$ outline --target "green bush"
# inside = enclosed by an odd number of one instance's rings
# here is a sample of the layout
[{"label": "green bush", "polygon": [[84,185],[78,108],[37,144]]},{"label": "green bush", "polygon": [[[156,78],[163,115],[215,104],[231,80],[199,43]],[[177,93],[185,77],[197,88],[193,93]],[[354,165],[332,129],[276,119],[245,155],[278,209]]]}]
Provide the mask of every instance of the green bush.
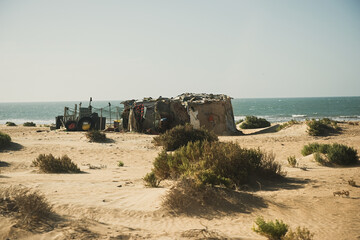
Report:
[{"label": "green bush", "polygon": [[17,126],[15,123],[11,122],[6,122],[6,126]]},{"label": "green bush", "polygon": [[123,167],[124,166],[124,162],[120,161],[118,161],[118,165],[119,167]]},{"label": "green bush", "polygon": [[[304,156],[309,154],[314,153],[314,157],[316,161],[323,165],[330,165],[334,164],[341,165],[349,165],[356,164],[359,158],[357,154],[357,150],[351,147],[341,144],[334,143],[332,144],[324,144],[312,143],[304,146],[301,152]],[[327,158],[322,157],[320,153],[324,154]]]},{"label": "green bush", "polygon": [[297,165],[297,161],[295,156],[290,156],[287,158],[288,164],[292,167],[296,167]]},{"label": "green bush", "polygon": [[281,170],[281,166],[274,161],[274,155],[265,153],[258,149],[248,149],[242,148],[235,143],[229,142],[225,143],[221,142],[198,142],[190,142],[185,146],[178,149],[172,153],[167,153],[164,149],[154,161],[152,171],[158,180],[171,179],[176,180],[183,176],[193,178],[198,185],[222,185],[226,187],[239,186],[249,182],[252,178],[267,178],[283,176],[284,174]]},{"label": "green bush", "polygon": [[189,142],[202,141],[207,141],[209,142],[218,141],[218,138],[216,134],[205,129],[194,129],[192,125],[187,124],[185,125],[179,125],[154,138],[153,140],[154,144],[159,146],[163,146],[164,149],[168,151],[172,151],[179,148],[179,147],[184,146]]},{"label": "green bush", "polygon": [[106,134],[101,132],[102,131],[96,130],[91,130],[86,133],[86,136],[90,142],[105,142],[107,141]]},{"label": "green bush", "polygon": [[328,151],[327,154],[328,159],[331,163],[341,165],[349,165],[356,164],[358,161],[357,150],[351,147],[349,147],[345,145],[334,143]]},{"label": "green bush", "polygon": [[284,123],[280,125],[279,126],[276,130],[279,131],[283,129],[287,128],[296,124],[297,124],[301,123],[295,120],[291,120],[289,121]]},{"label": "green bush", "polygon": [[24,126],[29,127],[36,127],[36,124],[32,122],[26,122],[22,125]]},{"label": "green bush", "polygon": [[11,141],[11,137],[7,134],[0,132],[0,149],[2,149],[10,145]]},{"label": "green bush", "polygon": [[17,221],[17,225],[24,228],[28,229],[32,229],[37,228],[41,224],[49,225],[49,220],[54,214],[52,210],[52,206],[46,200],[45,196],[36,191],[32,191],[31,189],[23,187],[10,187],[6,188],[0,188],[0,215],[8,215],[14,217]]},{"label": "green bush", "polygon": [[65,155],[60,158],[56,158],[51,154],[47,155],[43,154],[41,154],[33,161],[33,165],[36,167],[40,167],[39,168],[42,172],[49,173],[79,173],[81,172],[77,165],[71,161],[71,159],[66,155]]},{"label": "green bush", "polygon": [[255,232],[261,235],[266,237],[270,240],[280,240],[284,237],[288,230],[288,225],[276,219],[275,222],[271,221],[266,222],[263,218],[264,217],[259,217],[255,220],[255,224],[258,226],[256,228],[255,226],[251,229]]},{"label": "green bush", "polygon": [[301,151],[302,155],[305,156],[309,155],[316,152],[319,152],[324,154],[328,152],[328,150],[331,146],[328,144],[311,143],[309,144],[304,146],[302,150]]},{"label": "green bush", "polygon": [[333,121],[327,118],[325,118],[323,119],[317,120],[313,119],[309,121],[306,122],[308,128],[307,130],[309,135],[314,136],[324,136],[329,134],[332,133],[338,132],[340,129],[335,121]]},{"label": "green bush", "polygon": [[246,116],[245,120],[240,124],[240,128],[245,129],[249,129],[262,128],[267,127],[271,125],[266,119],[262,118],[258,118],[254,116]]}]

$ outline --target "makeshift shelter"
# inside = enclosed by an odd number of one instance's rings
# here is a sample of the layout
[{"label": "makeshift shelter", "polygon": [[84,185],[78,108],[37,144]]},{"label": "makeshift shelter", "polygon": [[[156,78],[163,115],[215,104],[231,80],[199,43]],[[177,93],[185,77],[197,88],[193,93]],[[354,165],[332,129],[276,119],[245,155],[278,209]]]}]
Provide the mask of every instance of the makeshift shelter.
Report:
[{"label": "makeshift shelter", "polygon": [[214,132],[219,135],[235,135],[240,133],[236,128],[231,101],[231,98],[225,95],[203,94],[194,94],[186,93],[173,98],[165,98],[159,97],[158,99],[146,98],[142,100],[130,100],[122,102],[124,105],[124,110],[122,114],[123,122],[123,128],[130,131],[154,133],[163,132],[178,125],[183,125],[188,122],[196,129],[203,127]]}]

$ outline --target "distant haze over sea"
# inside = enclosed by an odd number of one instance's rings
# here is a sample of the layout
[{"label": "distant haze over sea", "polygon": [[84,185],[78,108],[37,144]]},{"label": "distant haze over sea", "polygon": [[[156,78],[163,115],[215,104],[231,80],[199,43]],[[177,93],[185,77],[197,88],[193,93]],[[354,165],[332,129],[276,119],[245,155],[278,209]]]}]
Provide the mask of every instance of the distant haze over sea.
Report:
[{"label": "distant haze over sea", "polygon": [[[232,99],[235,120],[239,120],[249,115],[265,118],[271,122],[285,122],[294,119],[301,121],[307,119],[329,118],[339,121],[360,121],[360,97],[320,97],[318,98],[265,98],[243,99]],[[55,117],[63,114],[65,106],[73,108],[75,104],[79,104],[79,102],[38,102],[36,103],[0,103],[0,124],[4,124],[8,121],[20,124],[30,121],[40,124],[48,124],[55,123]],[[103,107],[103,115],[109,119],[109,109],[112,113],[112,119],[119,118],[123,107],[121,100],[113,101],[92,101],[92,105],[97,113]],[[82,107],[87,107],[89,102],[82,102]],[[111,103],[110,109],[109,107],[109,102]]]}]

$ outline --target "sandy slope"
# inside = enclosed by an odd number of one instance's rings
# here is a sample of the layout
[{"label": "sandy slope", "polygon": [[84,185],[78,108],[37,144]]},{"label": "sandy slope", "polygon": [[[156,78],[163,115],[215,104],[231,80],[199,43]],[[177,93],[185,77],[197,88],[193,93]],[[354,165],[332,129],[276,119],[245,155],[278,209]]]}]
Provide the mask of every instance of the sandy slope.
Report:
[{"label": "sandy slope", "polygon": [[[50,203],[54,205],[54,210],[64,219],[51,231],[29,232],[13,227],[11,219],[0,216],[0,239],[74,239],[176,239],[197,238],[207,236],[219,236],[236,239],[265,239],[250,230],[257,215],[262,215],[266,219],[281,219],[292,227],[305,226],[315,234],[315,239],[360,239],[360,188],[350,186],[346,181],[352,178],[360,185],[360,167],[342,168],[332,168],[320,166],[313,161],[312,156],[303,157],[300,152],[303,145],[314,141],[330,143],[335,142],[346,144],[355,148],[360,152],[360,127],[347,124],[339,124],[344,129],[341,135],[325,137],[311,137],[306,134],[306,125],[300,124],[278,132],[257,134],[252,130],[247,130],[245,136],[227,137],[220,137],[220,141],[236,141],[243,147],[259,147],[264,150],[275,152],[277,161],[283,164],[288,181],[271,185],[261,185],[244,200],[244,209],[236,211],[222,211],[199,215],[172,215],[161,208],[161,201],[172,184],[168,182],[160,188],[145,188],[141,178],[152,168],[152,162],[160,150],[151,143],[153,136],[130,133],[106,133],[113,141],[109,143],[89,143],[85,137],[84,133],[78,132],[49,131],[42,127],[33,128],[0,126],[0,131],[7,133],[11,136],[14,143],[10,149],[0,152],[0,160],[9,164],[1,164],[0,186],[21,185],[36,189],[45,194]],[[36,168],[31,167],[31,163],[40,153],[51,154],[58,156],[66,154],[86,173],[80,174],[39,174]],[[287,167],[287,158],[291,155],[295,155],[301,167],[306,167],[308,171]],[[347,190],[351,193],[349,197],[333,197],[333,191]],[[125,163],[124,167],[116,166],[119,159]],[[88,165],[100,167],[91,170]]]}]

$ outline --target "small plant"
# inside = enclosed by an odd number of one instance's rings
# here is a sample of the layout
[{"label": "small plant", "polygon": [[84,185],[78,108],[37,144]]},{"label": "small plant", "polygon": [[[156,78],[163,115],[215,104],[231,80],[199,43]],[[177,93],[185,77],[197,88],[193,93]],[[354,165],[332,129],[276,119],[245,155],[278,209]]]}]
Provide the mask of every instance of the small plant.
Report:
[{"label": "small plant", "polygon": [[313,119],[309,121],[306,122],[306,123],[308,127],[308,134],[312,136],[325,136],[331,133],[335,133],[339,131],[340,129],[335,121],[333,121],[327,118],[325,118],[323,119],[317,120]]},{"label": "small plant", "polygon": [[52,210],[52,206],[46,200],[45,196],[36,191],[23,187],[9,187],[0,189],[0,214],[4,215],[8,215],[14,217],[17,221],[17,225],[24,228],[28,229],[32,229],[37,228],[39,224],[49,225],[49,220],[54,214]]},{"label": "small plant", "polygon": [[297,165],[297,161],[295,156],[290,156],[287,158],[288,164],[292,167],[296,167]]},{"label": "small plant", "polygon": [[271,125],[266,119],[262,118],[258,118],[254,116],[246,116],[244,121],[241,123],[240,128],[245,129],[249,129],[262,128],[267,127]]},{"label": "small plant", "polygon": [[259,217],[255,220],[255,224],[258,226],[256,228],[255,226],[251,229],[255,232],[261,235],[266,237],[270,240],[280,240],[284,237],[288,230],[288,225],[276,219],[275,222],[271,221],[266,222],[263,218],[264,217]]},{"label": "small plant", "polygon": [[7,134],[0,132],[0,149],[2,149],[10,145],[11,141],[11,137]]},{"label": "small plant", "polygon": [[188,142],[203,141],[213,142],[214,141],[218,141],[218,138],[216,134],[205,129],[194,129],[192,125],[188,124],[184,125],[180,125],[173,128],[158,136],[153,139],[154,144],[159,146],[163,146],[164,149],[168,151],[172,151],[177,149],[183,146],[187,145]]},{"label": "small plant", "polygon": [[353,179],[349,179],[351,180],[348,180],[348,183],[350,186],[357,187],[356,183]]},{"label": "small plant", "polygon": [[314,235],[314,234],[310,232],[307,228],[303,227],[304,228],[298,227],[297,227],[295,231],[293,231],[290,229],[287,233],[282,239],[283,240],[312,240]]},{"label": "small plant", "polygon": [[17,126],[15,123],[11,122],[6,122],[6,126]]},{"label": "small plant", "polygon": [[43,154],[41,154],[33,161],[33,165],[36,167],[40,167],[39,168],[42,172],[49,173],[79,173],[81,172],[77,165],[71,161],[71,159],[66,155],[65,155],[60,158],[56,158],[51,154],[47,155]]},{"label": "small plant", "polygon": [[296,120],[292,120],[294,119],[291,120],[280,125],[279,126],[276,130],[279,131],[283,129],[287,128],[296,124],[297,124],[301,123]]},{"label": "small plant", "polygon": [[144,178],[145,183],[146,181],[146,186],[153,187],[158,187],[161,181],[157,179],[157,178],[154,173],[155,172],[151,172],[147,174],[146,174]]},{"label": "small plant", "polygon": [[86,136],[89,140],[91,142],[105,142],[107,141],[106,134],[101,132],[102,131],[96,130],[91,130],[93,131],[88,131],[86,134]]},{"label": "small plant", "polygon": [[25,122],[23,125],[23,126],[28,127],[36,127],[36,124],[32,122]]},{"label": "small plant", "polygon": [[118,167],[123,167],[124,166],[124,162],[120,161],[118,161]]}]

